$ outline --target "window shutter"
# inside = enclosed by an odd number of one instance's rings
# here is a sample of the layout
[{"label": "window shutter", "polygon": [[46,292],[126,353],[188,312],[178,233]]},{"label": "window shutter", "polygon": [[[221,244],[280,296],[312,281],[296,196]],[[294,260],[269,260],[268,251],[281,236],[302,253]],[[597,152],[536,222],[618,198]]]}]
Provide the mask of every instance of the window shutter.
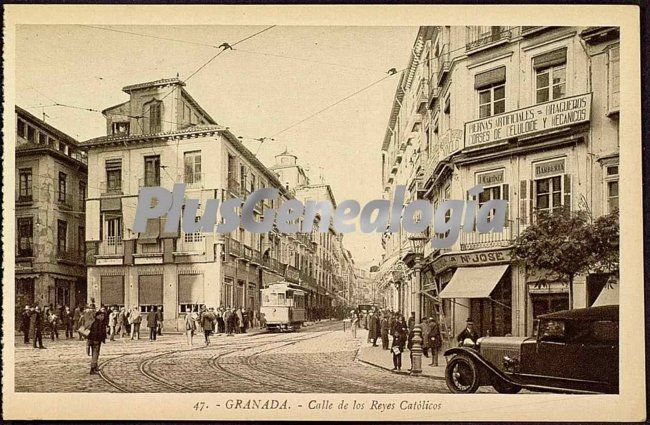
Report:
[{"label": "window shutter", "polygon": [[163,301],[163,279],[162,275],[139,276],[139,294],[138,303],[141,305],[161,305]]},{"label": "window shutter", "polygon": [[536,69],[541,69],[566,63],[567,57],[567,48],[562,48],[538,56],[533,58],[533,67]]},{"label": "window shutter", "polygon": [[203,275],[179,275],[178,298],[179,304],[204,304],[204,292]]},{"label": "window shutter", "polygon": [[101,276],[101,286],[100,291],[101,297],[100,302],[106,306],[117,305],[125,305],[123,276]]},{"label": "window shutter", "polygon": [[[509,201],[510,196],[509,191],[509,184],[503,184],[502,187],[502,199],[506,201]],[[506,212],[505,217],[506,223],[509,219],[509,203],[507,209],[506,207]]]},{"label": "window shutter", "polygon": [[528,222],[527,207],[527,187],[528,185],[527,180],[521,180],[520,183],[520,197],[519,195],[520,203],[520,207],[519,216],[521,224],[525,224]]},{"label": "window shutter", "polygon": [[571,175],[569,174],[565,174],[564,177],[564,206],[567,206],[571,211]]},{"label": "window shutter", "polygon": [[534,205],[536,195],[535,182],[536,181],[532,180],[530,182],[530,187],[529,196],[530,194],[529,203],[529,224],[533,224],[535,211],[534,210]]},{"label": "window shutter", "polygon": [[494,85],[500,84],[506,82],[506,66],[501,66],[501,67],[475,75],[475,83],[474,88],[478,90]]}]

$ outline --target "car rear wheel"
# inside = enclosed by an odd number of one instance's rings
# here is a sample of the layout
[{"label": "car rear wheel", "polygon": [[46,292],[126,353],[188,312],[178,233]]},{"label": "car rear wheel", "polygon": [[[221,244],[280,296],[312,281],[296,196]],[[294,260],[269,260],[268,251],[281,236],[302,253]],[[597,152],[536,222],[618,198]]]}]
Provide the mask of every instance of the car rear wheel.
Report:
[{"label": "car rear wheel", "polygon": [[454,393],[472,393],[476,392],[479,386],[479,371],[477,366],[472,359],[466,356],[459,355],[452,358],[449,362],[445,370],[445,377],[448,388]]},{"label": "car rear wheel", "polygon": [[495,390],[499,393],[506,394],[514,394],[518,393],[521,389],[521,387],[504,382],[503,381],[495,380],[492,385]]}]

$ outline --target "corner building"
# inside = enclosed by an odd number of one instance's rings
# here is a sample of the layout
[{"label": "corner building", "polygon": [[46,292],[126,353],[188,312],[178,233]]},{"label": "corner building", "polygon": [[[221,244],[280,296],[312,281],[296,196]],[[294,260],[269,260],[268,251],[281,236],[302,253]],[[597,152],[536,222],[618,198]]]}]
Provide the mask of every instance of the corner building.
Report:
[{"label": "corner building", "polygon": [[[467,190],[480,183],[484,189],[478,200],[479,205],[491,199],[505,199],[509,204],[504,232],[484,234],[461,231],[458,240],[450,249],[434,250],[427,241],[419,258],[403,232],[384,236],[385,259],[382,265],[384,287],[391,290],[394,308],[426,315],[439,314],[451,338],[463,329],[466,319],[471,317],[481,335],[530,335],[537,315],[569,308],[568,286],[541,270],[527,270],[512,261],[512,243],[533,221],[537,213],[567,206],[574,210],[587,207],[596,217],[618,208],[619,102],[619,29],[606,27],[421,27],[420,28],[408,69],[403,73],[382,147],[385,195],[390,198],[397,184],[406,184],[410,199],[427,199],[436,207],[448,199],[468,199]],[[573,308],[592,306],[608,280],[617,276],[593,274],[575,277]]]},{"label": "corner building", "polygon": [[87,155],[75,139],[16,105],[15,194],[15,226],[16,234],[15,279],[16,320],[20,319],[20,311],[26,305],[49,305],[74,307],[86,301],[85,244],[85,201],[87,190]]}]

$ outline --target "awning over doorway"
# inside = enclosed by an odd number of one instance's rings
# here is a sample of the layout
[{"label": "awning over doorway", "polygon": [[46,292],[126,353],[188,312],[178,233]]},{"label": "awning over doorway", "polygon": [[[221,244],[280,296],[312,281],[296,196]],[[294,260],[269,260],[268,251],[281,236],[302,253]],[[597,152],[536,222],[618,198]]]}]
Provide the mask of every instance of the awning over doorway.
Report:
[{"label": "awning over doorway", "polygon": [[506,264],[500,265],[477,267],[468,267],[458,268],[449,282],[440,294],[440,298],[488,298],[508,268],[510,266]]},{"label": "awning over doorway", "polygon": [[601,292],[592,306],[619,305],[619,285],[620,284],[616,283],[611,285],[605,285]]}]

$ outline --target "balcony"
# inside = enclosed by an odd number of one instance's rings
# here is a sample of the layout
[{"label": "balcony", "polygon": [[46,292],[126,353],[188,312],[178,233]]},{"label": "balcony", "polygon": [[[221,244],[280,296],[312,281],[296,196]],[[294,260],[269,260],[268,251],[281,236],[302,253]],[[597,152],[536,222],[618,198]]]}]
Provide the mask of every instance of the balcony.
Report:
[{"label": "balcony", "polygon": [[236,178],[229,177],[227,183],[227,189],[230,194],[236,196],[240,196],[241,192],[241,187],[239,182]]},{"label": "balcony", "polygon": [[157,187],[161,185],[161,180],[159,176],[157,177],[149,177],[139,178],[138,181],[138,186],[139,188],[148,187]]},{"label": "balcony", "polygon": [[120,184],[111,183],[110,186],[107,181],[103,181],[101,182],[100,183],[100,190],[101,196],[114,196],[121,195],[123,194],[122,189],[122,185]]},{"label": "balcony", "polygon": [[431,110],[435,102],[440,96],[440,88],[437,83],[438,73],[436,72],[431,75],[429,85],[428,102],[428,106]]},{"label": "balcony", "polygon": [[420,81],[417,92],[417,111],[420,115],[426,113],[429,99],[429,82],[427,78],[423,76]]},{"label": "balcony", "polygon": [[525,37],[534,33],[550,28],[551,27],[539,26],[522,26],[521,29],[521,34],[524,38]]},{"label": "balcony", "polygon": [[18,192],[16,192],[15,201],[17,206],[25,205],[29,205],[33,203],[35,199],[33,192],[29,191],[28,193],[23,193],[23,195],[22,195]]},{"label": "balcony", "polygon": [[227,238],[226,239],[226,245],[228,254],[234,257],[242,257],[242,246],[240,242],[230,237],[229,237]]},{"label": "balcony", "polygon": [[56,256],[57,261],[63,262],[74,263],[84,263],[84,257],[79,250],[72,249],[68,249],[63,251],[57,251]]},{"label": "balcony", "polygon": [[188,233],[182,235],[176,242],[176,246],[175,253],[181,253],[204,254],[206,251],[206,245],[205,236],[199,233]]},{"label": "balcony", "polygon": [[57,197],[57,201],[60,208],[71,209],[72,209],[74,205],[73,200],[72,194],[67,192],[57,192],[56,197]]},{"label": "balcony", "polygon": [[451,62],[450,63],[449,45],[445,44],[442,48],[440,53],[437,59],[437,86],[442,86],[444,81],[448,74],[450,70]]},{"label": "balcony", "polygon": [[205,173],[188,173],[183,175],[179,175],[177,181],[180,182],[185,183],[187,189],[199,189],[204,188],[205,180]]},{"label": "balcony", "polygon": [[103,241],[99,243],[98,248],[98,255],[103,256],[124,256],[124,249],[123,242],[121,237],[109,236]]},{"label": "balcony", "polygon": [[470,27],[469,41],[466,45],[466,51],[468,54],[475,53],[484,49],[505,43],[511,38],[512,31],[506,28],[508,27],[492,26],[482,26],[478,27]]},{"label": "balcony", "polygon": [[135,255],[141,255],[145,256],[156,255],[162,255],[163,251],[162,247],[162,243],[158,240],[154,243],[138,243],[137,252]]},{"label": "balcony", "polygon": [[462,251],[486,248],[502,248],[511,246],[516,236],[513,232],[515,225],[512,221],[508,221],[504,227],[503,232],[499,233],[480,233],[477,231],[470,233],[464,233],[461,228],[460,240],[460,248]]}]

